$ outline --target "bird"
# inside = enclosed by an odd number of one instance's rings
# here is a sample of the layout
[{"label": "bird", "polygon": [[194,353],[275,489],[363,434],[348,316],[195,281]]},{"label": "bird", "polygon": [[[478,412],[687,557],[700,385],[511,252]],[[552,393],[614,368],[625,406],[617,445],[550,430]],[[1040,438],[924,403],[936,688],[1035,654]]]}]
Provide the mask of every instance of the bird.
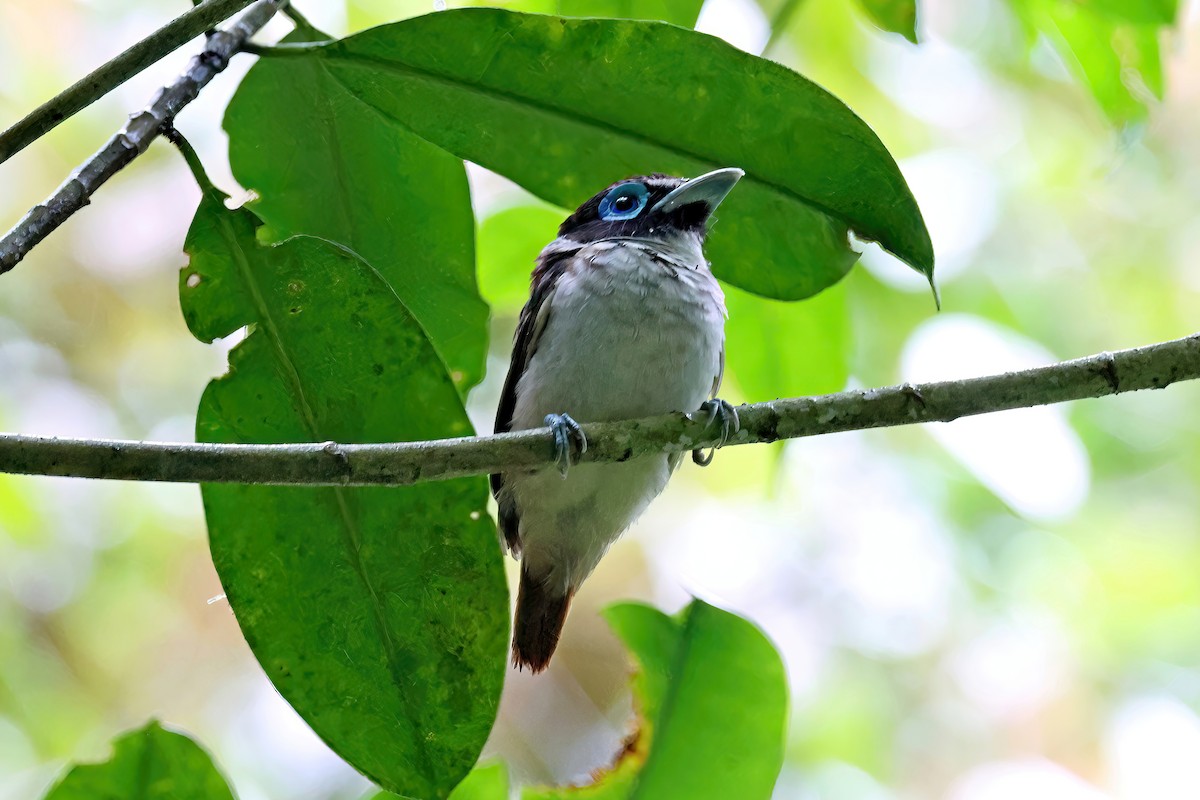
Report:
[{"label": "bird", "polygon": [[[688,179],[658,173],[619,180],[587,200],[559,226],[557,237],[539,253],[531,277],[530,297],[519,317],[509,371],[502,390],[495,425],[496,433],[549,426],[554,436],[555,465],[490,475],[502,543],[521,565],[512,650],[513,665],[538,673],[546,668],[558,644],[572,598],[609,548],[664,488],[683,456],[655,454],[617,463],[572,463],[588,446],[580,423],[622,420],[672,412],[704,412],[709,423],[721,425],[721,444],[737,429],[736,410],[717,396],[724,370],[726,308],[723,293],[702,250],[715,211],[744,173],[731,166]],[[703,467],[712,458],[695,451],[692,458]]]}]

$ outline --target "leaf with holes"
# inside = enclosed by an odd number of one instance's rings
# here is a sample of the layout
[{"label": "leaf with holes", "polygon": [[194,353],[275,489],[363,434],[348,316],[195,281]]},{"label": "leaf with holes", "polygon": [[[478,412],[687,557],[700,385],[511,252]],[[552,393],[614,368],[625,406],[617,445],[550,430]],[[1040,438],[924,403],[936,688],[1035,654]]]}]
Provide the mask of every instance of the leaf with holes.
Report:
[{"label": "leaf with holes", "polygon": [[375,112],[459,156],[502,173],[548,201],[570,208],[621,176],[659,171],[692,177],[715,167],[738,166],[747,176],[722,208],[708,248],[717,276],[756,293],[782,299],[805,298],[838,281],[857,259],[847,240],[848,229],[877,242],[932,279],[934,254],[921,214],[894,160],[870,128],[839,100],[801,76],[777,64],[746,54],[715,38],[662,23],[598,19],[568,19],[489,9],[463,9],[441,12],[376,28],[333,43],[290,51],[294,58],[319,60],[330,76]]},{"label": "leaf with holes", "polygon": [[[486,482],[479,478],[400,488],[320,488],[208,485],[202,487],[213,559],[246,640],[271,681],[315,731],[350,764],[391,792],[419,798],[444,798],[474,764],[494,719],[506,664],[508,595],[494,527],[486,511]],[[334,440],[342,442],[413,441],[473,433],[453,385],[419,325],[377,272],[355,254],[322,239],[298,236],[271,247],[256,243],[257,218],[247,210],[228,211],[219,192],[208,190],[185,241],[190,260],[180,277],[183,314],[195,336],[207,342],[250,324],[252,332],[230,354],[230,373],[208,384],[197,415],[197,441],[277,443]]]},{"label": "leaf with holes", "polygon": [[105,762],[75,765],[50,789],[44,800],[187,800],[234,800],[229,786],[213,764],[208,754],[188,736],[163,729],[156,721],[114,739],[112,756]]},{"label": "leaf with holes", "polygon": [[768,800],[783,762],[787,709],[787,682],[781,658],[767,638],[750,622],[696,599],[674,618],[643,604],[621,604],[608,608],[604,615],[638,661],[639,671],[633,684],[640,726],[627,742],[614,766],[593,785],[581,788],[528,790],[522,800],[657,800],[661,798]]}]

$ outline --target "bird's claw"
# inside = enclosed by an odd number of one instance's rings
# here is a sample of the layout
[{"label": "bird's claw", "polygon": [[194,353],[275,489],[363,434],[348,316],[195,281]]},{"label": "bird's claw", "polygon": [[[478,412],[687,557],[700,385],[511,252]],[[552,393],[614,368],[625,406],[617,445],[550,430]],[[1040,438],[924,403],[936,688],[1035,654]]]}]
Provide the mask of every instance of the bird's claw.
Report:
[{"label": "bird's claw", "polygon": [[580,425],[567,414],[548,414],[544,419],[544,423],[551,429],[554,438],[555,452],[555,460],[562,478],[566,477],[573,460],[577,461],[587,449],[587,439]]},{"label": "bird's claw", "polygon": [[711,426],[715,422],[719,422],[721,431],[718,443],[705,454],[700,449],[692,450],[692,461],[699,466],[705,467],[711,464],[716,450],[726,444],[731,436],[740,431],[740,422],[736,409],[728,402],[719,398],[714,398],[702,404],[701,409],[706,415],[705,427]]}]

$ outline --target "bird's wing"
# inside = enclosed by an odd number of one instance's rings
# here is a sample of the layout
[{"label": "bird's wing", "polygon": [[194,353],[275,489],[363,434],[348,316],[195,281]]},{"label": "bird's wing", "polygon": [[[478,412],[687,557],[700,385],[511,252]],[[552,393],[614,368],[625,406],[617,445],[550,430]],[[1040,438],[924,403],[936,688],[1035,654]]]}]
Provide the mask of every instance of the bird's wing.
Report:
[{"label": "bird's wing", "polygon": [[514,337],[514,344],[509,369],[502,391],[496,417],[494,432],[499,433],[510,431],[516,403],[516,393],[519,382],[537,348],[538,342],[549,318],[551,299],[563,270],[553,268],[558,261],[570,257],[575,251],[556,255],[554,263],[541,261],[533,274],[530,298],[522,310]]},{"label": "bird's wing", "polygon": [[[501,393],[494,429],[496,433],[509,432],[511,428],[518,384],[537,348],[538,342],[549,318],[551,303],[559,278],[563,273],[560,262],[575,255],[579,248],[557,250],[540,258],[532,277],[530,298],[522,310],[515,335],[510,367]],[[504,476],[500,473],[490,474],[490,486],[498,504],[500,529],[508,548],[515,553],[519,552],[520,546],[518,531],[519,513],[511,496],[503,492]]]}]

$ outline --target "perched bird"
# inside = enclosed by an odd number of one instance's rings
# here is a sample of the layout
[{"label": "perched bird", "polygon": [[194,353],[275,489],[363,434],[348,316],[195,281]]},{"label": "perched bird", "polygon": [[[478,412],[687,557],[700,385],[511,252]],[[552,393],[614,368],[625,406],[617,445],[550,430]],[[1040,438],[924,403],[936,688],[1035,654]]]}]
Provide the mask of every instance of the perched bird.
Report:
[{"label": "perched bird", "polygon": [[[513,663],[537,673],[546,667],[556,647],[572,596],[616,539],[665,487],[681,456],[655,455],[618,463],[571,464],[572,449],[581,454],[587,446],[578,422],[612,421],[703,408],[722,428],[722,442],[738,422],[731,405],[714,399],[724,371],[724,294],[710,271],[702,249],[712,213],[744,173],[728,167],[689,180],[658,174],[620,181],[589,199],[561,224],[557,237],[539,254],[531,281],[531,296],[520,316],[510,368],[499,403],[495,432],[550,426],[554,433],[559,468],[492,474],[491,485],[499,507],[500,532],[510,553],[523,559],[514,628]],[[692,456],[701,466],[709,463],[696,452]]]}]

